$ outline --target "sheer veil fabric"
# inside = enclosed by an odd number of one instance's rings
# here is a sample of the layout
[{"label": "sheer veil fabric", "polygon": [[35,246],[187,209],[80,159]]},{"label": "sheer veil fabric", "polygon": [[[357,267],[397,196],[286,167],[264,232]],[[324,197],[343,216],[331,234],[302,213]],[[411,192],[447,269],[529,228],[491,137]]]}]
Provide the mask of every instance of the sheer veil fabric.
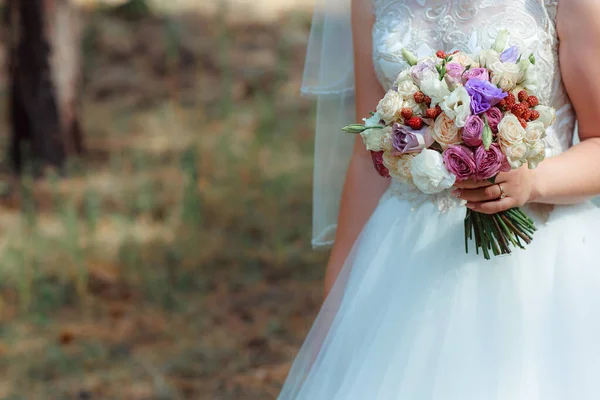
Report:
[{"label": "sheer veil fabric", "polygon": [[313,230],[312,243],[314,247],[325,247],[333,244],[337,222],[338,211],[342,188],[353,145],[353,136],[341,131],[341,127],[355,121],[354,78],[351,19],[351,0],[317,0],[313,20],[307,53],[302,89],[303,95],[316,97],[317,105],[314,176],[313,185]]}]

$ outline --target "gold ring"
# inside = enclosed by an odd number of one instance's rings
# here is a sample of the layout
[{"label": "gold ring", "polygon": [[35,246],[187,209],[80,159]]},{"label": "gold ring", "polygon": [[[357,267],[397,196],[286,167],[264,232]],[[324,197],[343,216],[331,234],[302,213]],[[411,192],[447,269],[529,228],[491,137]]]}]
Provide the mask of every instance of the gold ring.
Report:
[{"label": "gold ring", "polygon": [[506,194],[502,185],[501,184],[497,184],[500,190],[500,195],[499,199],[504,199],[506,196]]}]

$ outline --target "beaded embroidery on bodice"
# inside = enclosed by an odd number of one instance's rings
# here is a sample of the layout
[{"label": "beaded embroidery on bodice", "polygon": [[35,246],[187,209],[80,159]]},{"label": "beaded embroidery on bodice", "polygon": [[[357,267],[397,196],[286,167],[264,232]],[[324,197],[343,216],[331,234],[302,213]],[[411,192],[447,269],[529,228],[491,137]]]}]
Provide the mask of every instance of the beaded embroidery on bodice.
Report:
[{"label": "beaded embroidery on bodice", "polygon": [[[481,48],[490,48],[500,29],[507,29],[510,33],[509,45],[517,45],[523,54],[534,53],[540,84],[536,94],[542,104],[552,105],[557,111],[556,123],[548,130],[546,141],[547,155],[554,156],[567,149],[572,145],[575,120],[575,114],[561,79],[558,56],[558,39],[555,25],[558,0],[373,0],[375,19],[373,31],[373,62],[378,77],[384,89],[388,90],[399,72],[408,67],[401,54],[403,47],[420,57],[433,55],[437,50],[451,51],[458,50],[474,54]],[[399,186],[397,181],[393,186]]]}]

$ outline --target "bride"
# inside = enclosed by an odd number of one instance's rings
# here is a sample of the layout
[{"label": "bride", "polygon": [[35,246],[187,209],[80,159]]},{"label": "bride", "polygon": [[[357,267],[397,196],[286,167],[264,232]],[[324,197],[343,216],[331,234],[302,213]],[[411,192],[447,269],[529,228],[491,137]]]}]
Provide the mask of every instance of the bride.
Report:
[{"label": "bride", "polygon": [[[325,282],[326,300],[292,368],[278,399],[282,400],[600,400],[600,256],[600,210],[587,200],[600,192],[600,2],[592,0],[343,0],[324,0],[316,12],[308,56],[304,90],[318,96],[317,145],[315,183],[315,246],[331,244],[336,233]],[[400,53],[404,47],[421,57],[433,54],[436,50],[473,52],[491,45],[499,29],[510,30],[509,44],[535,55],[541,83],[536,91],[541,102],[557,109],[557,119],[546,140],[548,158],[535,170],[523,168],[498,175],[507,198],[500,199],[499,184],[465,184],[439,196],[416,199],[405,194],[401,182],[380,178],[360,138],[350,138],[338,130],[356,115],[367,115],[391,86],[398,72],[407,67]],[[491,213],[523,205],[539,226],[531,245],[510,255],[486,261],[474,254],[464,253],[463,222],[466,210],[456,196],[477,212]],[[576,115],[581,143],[572,146]]]}]

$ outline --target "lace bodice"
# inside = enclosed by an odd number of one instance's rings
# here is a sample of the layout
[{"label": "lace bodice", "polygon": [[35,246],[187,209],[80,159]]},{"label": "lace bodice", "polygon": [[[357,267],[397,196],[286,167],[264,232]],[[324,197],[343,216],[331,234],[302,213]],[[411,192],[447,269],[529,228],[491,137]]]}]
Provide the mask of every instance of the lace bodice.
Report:
[{"label": "lace bodice", "polygon": [[510,33],[509,45],[517,45],[523,54],[534,53],[541,83],[537,94],[541,103],[553,106],[557,111],[557,122],[550,128],[546,139],[547,155],[554,156],[572,146],[575,119],[575,115],[567,94],[562,83],[558,60],[558,39],[555,25],[558,0],[373,0],[375,19],[373,34],[373,61],[379,80],[386,90],[390,88],[398,73],[407,66],[401,55],[402,48],[406,48],[421,57],[432,55],[438,50],[450,51],[459,50],[471,53],[491,46],[500,29],[508,29]]}]

